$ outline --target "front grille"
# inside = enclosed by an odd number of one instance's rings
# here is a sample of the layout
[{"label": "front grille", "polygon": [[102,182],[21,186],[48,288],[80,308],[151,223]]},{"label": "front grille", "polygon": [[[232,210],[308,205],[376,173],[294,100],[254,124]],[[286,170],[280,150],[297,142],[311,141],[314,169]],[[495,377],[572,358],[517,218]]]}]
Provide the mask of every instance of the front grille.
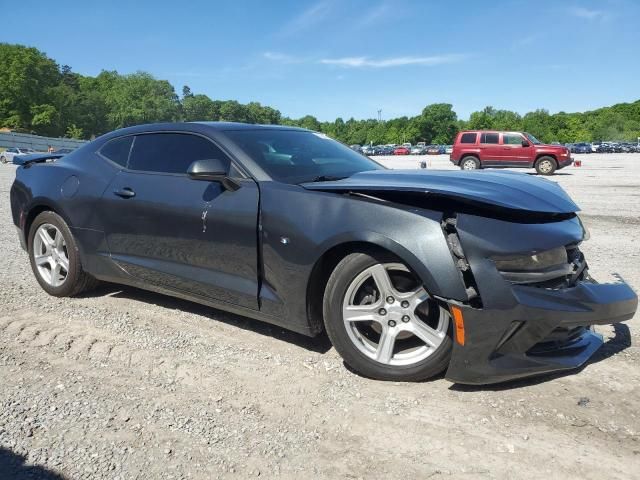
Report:
[{"label": "front grille", "polygon": [[528,355],[542,356],[547,355],[555,356],[559,348],[563,349],[570,348],[572,344],[579,342],[583,334],[587,331],[587,327],[581,326],[572,328],[560,327],[553,330],[546,338],[539,342],[527,351]]}]

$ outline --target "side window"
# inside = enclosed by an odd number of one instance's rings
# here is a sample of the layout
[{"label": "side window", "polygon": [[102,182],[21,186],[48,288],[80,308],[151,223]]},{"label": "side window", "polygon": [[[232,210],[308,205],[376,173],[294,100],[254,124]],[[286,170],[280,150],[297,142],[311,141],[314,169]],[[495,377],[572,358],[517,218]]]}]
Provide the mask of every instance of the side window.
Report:
[{"label": "side window", "polygon": [[155,133],[153,134],[145,134],[136,136],[129,164],[129,169],[144,171],[170,173],[186,173],[190,165],[196,160],[209,159],[220,159],[228,166],[231,160],[216,146],[206,139],[196,135],[177,133]]},{"label": "side window", "polygon": [[8,150],[7,148],[7,152],[10,153],[17,153],[17,149],[13,148],[9,148]]},{"label": "side window", "polygon": [[128,136],[114,139],[107,142],[100,150],[100,154],[123,167],[126,167],[133,139],[133,136]]},{"label": "side window", "polygon": [[476,142],[477,137],[477,133],[463,133],[460,140],[460,143],[465,144],[475,144]]},{"label": "side window", "polygon": [[524,139],[521,135],[515,134],[503,134],[503,144],[506,145],[516,145],[521,146]]},{"label": "side window", "polygon": [[480,143],[483,144],[498,144],[499,142],[499,134],[497,133],[482,133],[481,136]]}]

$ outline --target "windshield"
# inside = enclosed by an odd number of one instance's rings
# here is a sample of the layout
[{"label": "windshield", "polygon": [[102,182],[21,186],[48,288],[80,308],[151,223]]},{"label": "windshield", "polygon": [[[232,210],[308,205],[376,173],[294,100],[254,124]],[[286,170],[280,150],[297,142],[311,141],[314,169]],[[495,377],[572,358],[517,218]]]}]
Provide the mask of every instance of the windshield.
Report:
[{"label": "windshield", "polygon": [[235,143],[274,179],[286,183],[300,183],[314,181],[329,180],[347,177],[359,172],[385,168],[383,166],[322,134],[313,132],[275,129],[258,129],[254,130],[233,130],[224,132]]},{"label": "windshield", "polygon": [[525,132],[524,134],[529,140],[532,144],[543,144],[539,140],[532,135],[528,133]]}]

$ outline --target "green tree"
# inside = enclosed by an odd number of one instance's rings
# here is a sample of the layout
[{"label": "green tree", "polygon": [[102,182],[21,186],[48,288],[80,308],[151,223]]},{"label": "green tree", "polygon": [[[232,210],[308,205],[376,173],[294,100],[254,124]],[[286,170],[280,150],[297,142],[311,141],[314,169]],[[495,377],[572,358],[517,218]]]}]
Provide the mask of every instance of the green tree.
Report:
[{"label": "green tree", "polygon": [[61,75],[57,64],[37,49],[23,46],[0,43],[0,63],[2,70],[0,77],[0,125],[29,131],[35,128],[49,128],[56,114],[51,104],[52,90],[61,80]]},{"label": "green tree", "polygon": [[84,133],[82,129],[78,127],[74,124],[72,124],[67,128],[66,135],[69,138],[78,139],[82,139]]},{"label": "green tree", "polygon": [[457,130],[457,116],[453,109],[451,104],[441,103],[426,106],[422,111],[421,115],[413,122],[415,125],[410,131],[416,133],[411,136],[414,140],[418,138],[428,143],[443,144],[447,144],[452,143]]}]

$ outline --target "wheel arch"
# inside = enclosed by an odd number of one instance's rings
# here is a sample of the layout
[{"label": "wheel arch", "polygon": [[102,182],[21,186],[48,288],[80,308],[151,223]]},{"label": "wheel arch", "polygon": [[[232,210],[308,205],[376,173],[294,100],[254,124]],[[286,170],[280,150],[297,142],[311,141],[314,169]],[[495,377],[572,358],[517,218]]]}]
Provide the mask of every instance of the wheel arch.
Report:
[{"label": "wheel arch", "polygon": [[556,162],[556,168],[558,165],[558,160],[556,156],[554,154],[550,153],[539,153],[536,157],[534,161],[534,166],[541,158],[546,157],[548,157],[552,159]]},{"label": "wheel arch", "polygon": [[71,225],[68,219],[57,206],[45,199],[38,199],[33,202],[24,213],[23,225],[21,227],[27,241],[29,236],[31,226],[38,215],[46,211],[50,211],[60,216],[71,229]]},{"label": "wheel arch", "polygon": [[354,253],[368,253],[393,255],[406,264],[412,272],[420,278],[428,292],[439,291],[433,276],[428,272],[428,268],[414,255],[404,247],[392,239],[373,233],[367,233],[347,238],[342,238],[325,247],[323,251],[314,264],[308,279],[306,293],[307,318],[312,331],[320,332],[324,330],[323,315],[323,301],[327,280],[340,261],[348,255]]}]

